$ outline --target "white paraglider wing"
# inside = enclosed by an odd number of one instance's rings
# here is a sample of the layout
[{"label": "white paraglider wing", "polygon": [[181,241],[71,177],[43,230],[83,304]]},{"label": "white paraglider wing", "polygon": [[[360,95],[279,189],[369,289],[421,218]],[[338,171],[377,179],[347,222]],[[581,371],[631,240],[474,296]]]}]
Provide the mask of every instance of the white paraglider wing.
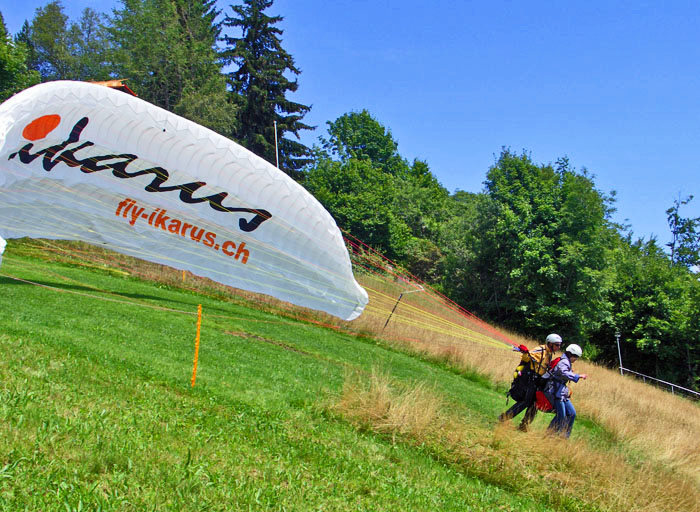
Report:
[{"label": "white paraglider wing", "polygon": [[205,128],[127,94],[96,84],[63,81],[42,84],[21,92],[0,105],[0,236],[7,238],[28,237],[79,240],[102,245],[119,252],[192,272],[231,286],[265,294],[349,320],[358,317],[367,303],[367,293],[356,283],[343,237],[329,213],[301,186],[267,162],[233,142]]}]

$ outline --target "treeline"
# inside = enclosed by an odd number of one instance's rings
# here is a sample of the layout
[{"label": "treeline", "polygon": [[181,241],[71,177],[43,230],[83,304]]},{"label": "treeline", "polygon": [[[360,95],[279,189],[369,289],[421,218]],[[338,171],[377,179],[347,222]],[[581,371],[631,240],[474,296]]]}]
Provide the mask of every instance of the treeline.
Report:
[{"label": "treeline", "polygon": [[219,11],[211,0],[123,0],[109,16],[86,8],[77,23],[69,21],[60,2],[48,2],[13,36],[0,26],[0,100],[40,81],[63,79],[90,80],[125,78],[141,98],[213,129],[275,163],[275,134],[279,143],[279,167],[306,186],[333,215],[341,227],[409,269],[413,273],[485,319],[538,338],[551,331],[559,332],[567,342],[581,343],[590,358],[617,365],[616,333],[620,334],[623,362],[627,368],[697,389],[700,385],[700,284],[694,271],[700,263],[700,218],[683,217],[683,208],[692,197],[678,198],[666,212],[672,242],[661,248],[656,241],[634,238],[627,228],[611,221],[616,198],[597,190],[592,173],[575,169],[565,157],[546,165],[534,163],[529,156],[504,149],[486,174],[484,191],[449,193],[438,181],[426,161],[403,159],[389,130],[364,109],[348,113],[331,122],[316,147],[308,148],[299,141],[300,131],[313,129],[302,121],[310,107],[291,101],[287,96],[297,90],[299,70],[282,45],[281,17],[266,14],[273,0],[246,0]]},{"label": "treeline", "polygon": [[626,368],[697,389],[700,358],[700,283],[691,268],[700,264],[700,219],[684,218],[681,210],[688,200],[675,202],[667,212],[672,238],[668,254],[653,240],[634,239],[625,227],[612,222],[615,198],[596,189],[593,175],[585,170],[577,171],[565,157],[550,165],[537,165],[525,154],[516,154],[505,148],[487,173],[483,193],[449,192],[440,185],[425,162],[416,160],[411,163],[401,157],[390,132],[365,111],[346,114],[329,124],[328,137],[316,151],[316,161],[307,168],[306,187],[324,204],[344,228],[397,261],[460,304],[486,319],[540,339],[551,330],[561,333],[567,343],[576,342],[584,346],[587,357],[616,366],[618,358],[615,334],[620,333],[623,361]]},{"label": "treeline", "polygon": [[276,26],[283,18],[266,15],[264,11],[272,5],[272,0],[248,0],[239,5],[232,5],[224,12],[217,9],[215,0],[123,0],[108,16],[86,7],[78,21],[70,22],[61,1],[55,0],[36,10],[33,19],[26,21],[19,32],[11,37],[2,23],[2,48],[0,55],[0,101],[28,85],[50,80],[105,80],[115,78],[128,78],[128,84],[141,98],[167,110],[188,118],[240,143],[270,161],[275,162],[274,125],[277,129],[281,169],[298,179],[302,177],[301,168],[311,161],[311,150],[298,141],[300,131],[313,129],[302,122],[310,107],[290,101],[286,95],[297,90],[298,82],[288,77],[300,74],[292,57],[283,49],[280,38],[282,31]]}]

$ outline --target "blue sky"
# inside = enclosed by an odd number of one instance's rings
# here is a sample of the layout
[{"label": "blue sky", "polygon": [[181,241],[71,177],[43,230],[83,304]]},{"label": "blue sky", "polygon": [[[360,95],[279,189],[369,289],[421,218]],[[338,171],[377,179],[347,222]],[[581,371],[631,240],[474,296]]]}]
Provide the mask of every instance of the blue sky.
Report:
[{"label": "blue sky", "polygon": [[[669,238],[665,211],[680,196],[697,195],[681,214],[700,217],[700,14],[700,1],[551,2],[414,0],[276,0],[269,13],[282,15],[283,44],[301,70],[299,90],[292,99],[314,106],[305,120],[319,128],[302,139],[309,146],[325,133],[326,123],[347,112],[365,109],[392,131],[403,157],[424,159],[447,190],[481,191],[486,173],[503,146],[529,153],[536,163],[550,163],[565,155],[577,169],[586,168],[595,175],[596,186],[603,192],[618,191],[615,221],[629,223],[636,238],[655,235],[663,245]],[[10,31],[14,34],[45,0],[0,0],[0,8]],[[85,6],[107,13],[119,0],[65,0],[66,12],[75,21]],[[230,13],[229,2],[219,1],[219,7]]]}]

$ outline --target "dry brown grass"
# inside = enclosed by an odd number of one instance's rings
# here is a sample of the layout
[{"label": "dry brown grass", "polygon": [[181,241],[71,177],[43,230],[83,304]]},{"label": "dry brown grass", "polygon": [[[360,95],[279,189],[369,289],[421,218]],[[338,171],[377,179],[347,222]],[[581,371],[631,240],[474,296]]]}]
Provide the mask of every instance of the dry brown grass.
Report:
[{"label": "dry brown grass", "polygon": [[[643,383],[630,377],[623,377],[617,372],[586,361],[577,361],[574,368],[576,372],[588,374],[589,378],[570,385],[573,392],[573,400],[580,415],[590,418],[600,425],[625,447],[690,478],[700,487],[700,404]],[[510,382],[513,370],[519,360],[519,354],[503,352],[488,346],[470,343],[452,343],[416,342],[404,340],[395,342],[421,355],[434,357],[463,370],[476,371],[487,376],[496,382],[506,384]],[[536,343],[521,340],[531,347]]]},{"label": "dry brown grass", "polygon": [[622,458],[607,451],[598,451],[581,441],[568,441],[553,437],[544,438],[541,432],[516,434],[508,423],[494,429],[487,429],[451,414],[437,395],[422,384],[406,386],[393,382],[386,376],[373,372],[369,378],[364,374],[348,374],[341,399],[332,409],[362,427],[392,438],[429,448],[438,457],[462,468],[467,473],[540,500],[543,494],[551,505],[565,510],[588,510],[591,503],[602,510],[619,511],[700,511],[700,490],[683,475],[675,475],[657,464],[647,463],[633,467]]},{"label": "dry brown grass", "polygon": [[[571,385],[574,392],[573,399],[580,414],[593,420],[600,425],[629,450],[637,452],[647,459],[683,474],[700,487],[700,404],[648,385],[629,377],[622,377],[615,371],[584,361],[575,364],[575,371],[588,374],[590,379]],[[442,360],[458,368],[477,371],[500,383],[507,384],[519,359],[519,354],[504,352],[511,349],[505,344],[483,343],[480,337],[473,339],[464,335],[470,324],[449,309],[444,315],[450,317],[455,326],[450,333],[443,332],[443,326],[436,330],[429,323],[421,327],[398,321],[391,330],[387,329],[383,337],[389,341],[422,355]],[[506,332],[506,336],[518,344],[522,343],[532,348],[537,342]],[[368,324],[367,329],[379,333]]]},{"label": "dry brown grass", "polygon": [[441,404],[431,393],[427,391],[424,384],[420,383],[400,394],[395,393],[391,383],[387,378],[374,371],[369,375],[368,381],[366,374],[362,374],[362,381],[364,385],[358,385],[360,381],[355,373],[354,379],[346,378],[341,401],[336,408],[354,417],[366,420],[375,431],[394,436],[399,435],[408,435],[420,440],[430,435],[435,419],[439,415]]},{"label": "dry brown grass", "polygon": [[623,378],[618,373],[581,360],[576,365],[576,371],[587,373],[591,376],[585,383],[573,385],[575,401],[579,410],[589,417],[594,419],[634,449],[647,454],[668,467],[694,478],[696,483],[700,485],[700,406],[695,402],[671,394],[628,377]]}]

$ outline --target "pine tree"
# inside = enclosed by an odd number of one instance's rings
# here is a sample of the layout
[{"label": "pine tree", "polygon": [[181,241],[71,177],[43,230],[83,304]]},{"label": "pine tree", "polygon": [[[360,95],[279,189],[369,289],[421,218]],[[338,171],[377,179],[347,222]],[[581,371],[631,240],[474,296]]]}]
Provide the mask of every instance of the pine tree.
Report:
[{"label": "pine tree", "polygon": [[29,22],[25,20],[19,32],[14,36],[14,41],[21,44],[26,48],[27,52],[26,64],[28,69],[36,71],[38,74],[39,68],[39,62],[36,50],[31,39],[31,28]]},{"label": "pine tree", "polygon": [[[267,15],[263,12],[272,5],[273,0],[244,0],[242,5],[232,5],[235,16],[226,16],[223,22],[224,27],[240,30],[241,37],[223,37],[226,47],[222,54],[227,64],[234,64],[238,69],[228,74],[228,82],[231,89],[232,101],[239,106],[238,114],[239,126],[234,138],[247,148],[272,163],[276,163],[275,142],[275,122],[277,127],[280,169],[296,179],[302,178],[301,167],[310,162],[311,150],[299,141],[299,131],[314,129],[301,121],[311,107],[288,100],[286,94],[298,90],[298,81],[286,78],[285,73],[299,75],[300,71],[295,65],[293,57],[282,48],[280,37],[284,32],[275,26],[284,17]],[[296,140],[284,137],[285,132],[296,135]]]},{"label": "pine tree", "polygon": [[105,16],[88,7],[82,10],[81,16],[77,23],[72,23],[69,33],[70,51],[74,61],[74,68],[73,79],[86,81],[93,80],[106,80],[110,78],[110,70],[106,62],[108,58],[108,45],[106,28],[104,23]]}]

